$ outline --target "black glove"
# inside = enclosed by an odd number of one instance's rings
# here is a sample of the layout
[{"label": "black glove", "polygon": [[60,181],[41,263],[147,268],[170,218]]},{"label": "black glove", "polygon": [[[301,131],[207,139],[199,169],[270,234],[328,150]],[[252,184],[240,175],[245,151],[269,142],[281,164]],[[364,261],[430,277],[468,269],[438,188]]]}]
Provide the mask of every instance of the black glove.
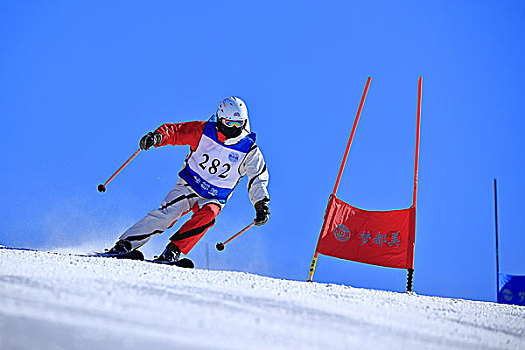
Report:
[{"label": "black glove", "polygon": [[268,221],[270,212],[267,204],[268,200],[267,202],[266,198],[255,203],[254,207],[256,211],[256,217],[254,221],[255,225],[259,226],[263,225]]},{"label": "black glove", "polygon": [[140,141],[140,148],[143,150],[147,150],[153,146],[159,145],[162,141],[162,134],[159,132],[148,132]]}]

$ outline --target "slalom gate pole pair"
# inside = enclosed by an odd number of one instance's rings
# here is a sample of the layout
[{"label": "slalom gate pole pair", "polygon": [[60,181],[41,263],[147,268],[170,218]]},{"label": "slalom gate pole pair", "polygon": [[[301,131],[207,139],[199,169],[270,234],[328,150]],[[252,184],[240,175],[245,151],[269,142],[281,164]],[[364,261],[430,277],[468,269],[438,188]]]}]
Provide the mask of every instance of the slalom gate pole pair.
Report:
[{"label": "slalom gate pole pair", "polygon": [[[99,192],[105,192],[107,184],[113,180],[119,172],[128,165],[131,161],[134,158],[140,153],[141,149],[139,148],[117,171],[103,184],[99,184],[97,188]],[[220,251],[224,250],[226,244],[230,242],[253,226],[256,222],[252,222],[252,223],[236,234],[223,243],[221,242],[217,243],[216,245],[216,249]]]}]

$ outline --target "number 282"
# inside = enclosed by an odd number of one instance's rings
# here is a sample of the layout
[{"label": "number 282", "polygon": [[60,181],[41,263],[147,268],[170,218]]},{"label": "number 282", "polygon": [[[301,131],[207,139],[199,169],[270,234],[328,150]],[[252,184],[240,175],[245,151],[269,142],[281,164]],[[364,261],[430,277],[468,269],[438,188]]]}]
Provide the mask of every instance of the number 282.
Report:
[{"label": "number 282", "polygon": [[221,163],[219,159],[214,159],[211,161],[211,165],[208,166],[208,162],[210,161],[210,155],[203,153],[204,160],[198,165],[204,170],[208,169],[209,174],[215,174],[219,172],[219,171],[223,171],[218,175],[219,178],[223,178],[223,179],[227,177],[229,172],[231,169],[231,165],[227,163],[221,165]]}]

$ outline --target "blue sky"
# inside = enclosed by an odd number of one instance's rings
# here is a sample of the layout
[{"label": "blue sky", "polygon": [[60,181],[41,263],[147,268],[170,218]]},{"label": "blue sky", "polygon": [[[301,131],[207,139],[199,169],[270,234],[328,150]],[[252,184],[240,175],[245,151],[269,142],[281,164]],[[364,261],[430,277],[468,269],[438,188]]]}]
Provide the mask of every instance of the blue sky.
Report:
[{"label": "blue sky", "polygon": [[[0,5],[0,114],[2,127],[0,245],[55,249],[74,245],[99,249],[110,246],[121,232],[158,205],[174,185],[188,147],[169,147],[141,153],[100,195],[96,189],[137,149],[139,137],[163,123],[208,119],[222,99],[233,94],[247,101],[251,122],[270,170],[271,218],[267,225],[249,230],[219,253],[212,249],[217,241],[224,241],[253,220],[254,212],[246,192],[244,179],[215,225],[190,254],[198,266],[246,271],[281,278],[306,280],[327,201],[333,187],[367,76],[373,78],[338,194],[339,198],[366,210],[400,209],[411,205],[418,76],[424,76],[414,286],[417,293],[495,301],[496,289],[493,201],[493,178],[499,183],[500,267],[504,273],[525,274],[521,248],[525,245],[523,205],[525,149],[523,111],[525,4],[520,1],[467,1],[273,2],[231,2],[111,1],[73,2],[3,1]],[[313,280],[370,288],[404,291],[406,271],[382,268],[320,256]],[[143,250],[150,255],[160,252],[171,233],[154,238]]]}]

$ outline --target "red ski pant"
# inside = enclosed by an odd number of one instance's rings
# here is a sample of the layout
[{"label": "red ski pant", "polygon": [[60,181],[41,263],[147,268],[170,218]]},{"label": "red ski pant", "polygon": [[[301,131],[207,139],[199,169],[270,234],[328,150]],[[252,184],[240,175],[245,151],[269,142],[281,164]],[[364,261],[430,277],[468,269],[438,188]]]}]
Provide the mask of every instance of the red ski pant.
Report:
[{"label": "red ski pant", "polygon": [[217,204],[210,203],[199,209],[196,203],[197,208],[191,210],[195,210],[190,220],[183,224],[181,228],[170,238],[170,241],[174,243],[180,249],[182,253],[187,254],[204,235],[208,229],[215,224],[215,219],[220,212],[221,208]]},{"label": "red ski pant", "polygon": [[164,199],[159,208],[152,211],[122,234],[119,239],[126,240],[131,243],[133,249],[137,249],[149,241],[153,236],[161,234],[167,229],[173,226],[180,217],[193,210],[193,215],[170,239],[185,255],[189,252],[210,227],[214,225],[215,219],[220,212],[223,205],[215,199],[207,199],[200,196],[192,190],[186,182],[180,179],[175,187]]}]

